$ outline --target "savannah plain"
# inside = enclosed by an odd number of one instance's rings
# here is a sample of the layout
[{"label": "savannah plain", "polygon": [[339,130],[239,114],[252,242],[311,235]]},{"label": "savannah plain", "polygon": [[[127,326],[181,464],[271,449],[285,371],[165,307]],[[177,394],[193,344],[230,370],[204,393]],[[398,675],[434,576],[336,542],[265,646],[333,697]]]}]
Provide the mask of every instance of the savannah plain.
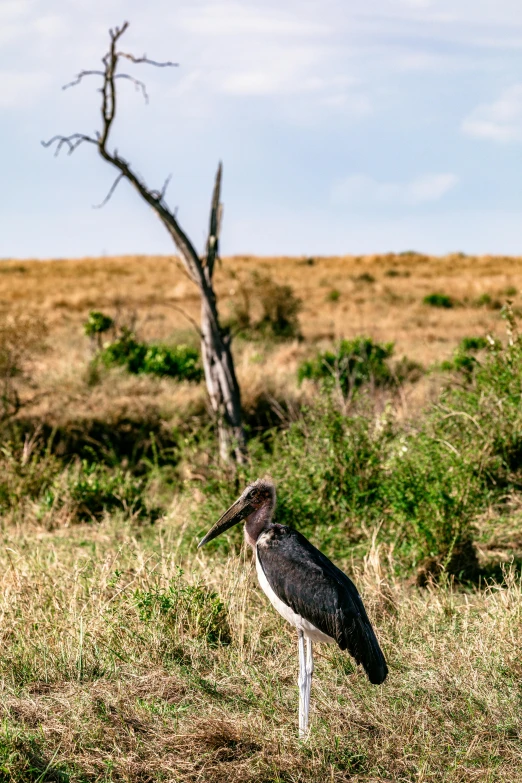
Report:
[{"label": "savannah plain", "polygon": [[[99,366],[93,360],[98,344],[83,333],[90,311],[103,311],[148,343],[198,345],[199,295],[174,258],[138,256],[68,260],[4,260],[0,265],[0,338],[4,391],[11,401],[2,425],[0,496],[0,781],[300,783],[306,781],[512,783],[522,780],[522,666],[520,662],[522,507],[520,502],[522,353],[516,326],[522,303],[522,258],[453,256],[438,258],[412,252],[377,256],[322,258],[223,258],[215,273],[221,319],[233,323],[246,310],[255,321],[268,280],[287,287],[300,302],[298,333],[289,339],[240,333],[233,344],[250,444],[251,464],[239,475],[220,465],[204,385]],[[312,689],[311,734],[305,743],[297,739],[297,644],[291,629],[277,616],[260,591],[239,531],[199,553],[195,544],[247,480],[270,471],[280,488],[282,522],[294,523],[356,580],[388,659],[391,674],[383,686],[373,687],[345,654],[320,645]],[[394,385],[363,384],[354,396],[297,376],[301,363],[360,335],[395,346],[388,366],[409,368]],[[480,348],[465,373],[450,365],[464,338],[488,336],[493,349]],[[424,302],[432,293],[446,296],[446,307]]]}]

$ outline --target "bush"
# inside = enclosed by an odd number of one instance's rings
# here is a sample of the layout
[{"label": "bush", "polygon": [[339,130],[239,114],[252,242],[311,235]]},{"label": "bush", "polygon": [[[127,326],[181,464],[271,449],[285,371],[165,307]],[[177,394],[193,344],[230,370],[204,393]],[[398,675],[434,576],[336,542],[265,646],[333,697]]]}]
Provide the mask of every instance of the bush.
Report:
[{"label": "bush", "polygon": [[111,471],[106,466],[93,464],[83,460],[62,473],[57,475],[52,485],[45,493],[44,504],[47,508],[65,508],[75,522],[99,520],[105,512],[120,510],[140,518],[147,517],[148,513],[144,500],[145,481],[135,477],[129,472],[119,469]]},{"label": "bush", "polygon": [[371,283],[370,284],[375,282],[375,277],[371,274],[372,273],[364,272],[353,278],[355,282],[367,283]]},{"label": "bush", "polygon": [[98,311],[90,311],[88,319],[84,324],[84,331],[87,337],[91,337],[105,333],[114,327],[114,320],[110,317]]},{"label": "bush", "polygon": [[184,344],[173,347],[161,345],[149,345],[139,342],[130,330],[122,328],[119,338],[103,347],[96,359],[107,367],[118,366],[124,366],[130,372],[136,374],[143,373],[157,375],[161,377],[170,377],[182,380],[198,382],[202,380],[203,374],[200,364],[200,356],[197,350]]},{"label": "bush", "polygon": [[[135,598],[140,617],[143,622],[162,623],[169,630],[182,631],[193,638],[204,640],[211,647],[231,643],[231,636],[226,607],[216,592],[209,589],[198,583],[192,585],[183,580],[183,572],[180,568],[177,578],[170,581],[167,587],[155,585],[149,590],[136,590]],[[176,641],[179,641],[179,636],[176,632]]]},{"label": "bush", "polygon": [[478,307],[485,307],[491,310],[500,310],[502,307],[502,303],[498,299],[494,298],[488,293],[482,293],[478,298],[473,301],[473,306]]},{"label": "bush", "polygon": [[362,384],[370,382],[377,386],[387,385],[393,382],[393,375],[386,361],[393,355],[393,343],[376,343],[371,338],[359,337],[352,340],[342,340],[336,353],[328,351],[320,352],[315,358],[303,362],[298,369],[298,380],[300,384],[305,379],[319,381],[331,389],[337,382],[345,395],[360,387]]},{"label": "bush", "polygon": [[326,294],[325,299],[326,301],[331,302],[337,302],[340,298],[341,294],[339,290],[337,289],[332,289]]},{"label": "bush", "polygon": [[23,508],[24,503],[31,502],[39,499],[52,484],[61,467],[59,460],[49,453],[42,454],[41,449],[37,447],[36,436],[31,438],[26,437],[25,441],[11,440],[4,443],[0,451],[0,512],[4,514],[10,511],[17,511]]},{"label": "bush", "polygon": [[426,295],[423,299],[423,303],[429,306],[448,309],[453,308],[455,303],[453,299],[449,296],[445,294],[437,293],[431,293],[433,294]]},{"label": "bush", "polygon": [[441,369],[448,371],[460,371],[468,380],[479,362],[473,354],[488,347],[489,343],[485,337],[466,337],[462,339],[454,353],[452,359],[442,362]]},{"label": "bush", "polygon": [[[277,520],[301,530],[333,558],[363,557],[376,530],[378,541],[393,547],[394,555],[403,572],[416,571],[420,584],[446,573],[463,580],[475,579],[480,571],[474,544],[474,522],[490,508],[502,508],[511,492],[522,490],[522,342],[509,309],[507,313],[509,343],[487,340],[485,357],[476,365],[466,384],[449,385],[414,428],[393,420],[389,413],[376,418],[374,413],[344,416],[327,396],[321,398],[285,431],[274,432],[269,452],[253,441],[251,449],[252,464],[246,472],[245,481],[270,472],[278,486]],[[230,483],[219,478],[209,482],[206,508],[198,507],[198,519],[216,520],[233,498]],[[459,350],[483,350],[484,338],[464,338]],[[230,546],[225,537],[214,542],[217,548]],[[239,531],[230,535],[232,541],[240,539]]]},{"label": "bush", "polygon": [[295,339],[300,337],[299,314],[302,309],[302,302],[295,294],[291,286],[278,283],[268,276],[256,272],[251,275],[250,282],[239,281],[238,286],[239,298],[232,302],[229,326],[246,339],[254,339],[265,338],[277,340]]},{"label": "bush", "polygon": [[[437,575],[443,570],[463,578],[470,578],[476,573],[476,556],[472,547],[470,556],[465,561],[460,553],[469,553],[474,515],[484,507],[485,498],[474,470],[475,463],[466,458],[462,459],[428,429],[408,436],[387,417],[377,421],[365,416],[345,416],[324,400],[286,431],[275,434],[272,453],[255,457],[247,478],[255,478],[269,471],[278,485],[277,521],[300,530],[327,554],[336,559],[362,558],[367,551],[374,531],[378,530],[378,541],[394,547],[395,558],[404,573],[421,567],[424,575],[429,560],[430,571]],[[208,484],[209,499],[203,515],[210,522],[216,520],[233,499],[230,485],[221,480]],[[226,548],[240,537],[238,533],[215,541],[215,547]]]}]

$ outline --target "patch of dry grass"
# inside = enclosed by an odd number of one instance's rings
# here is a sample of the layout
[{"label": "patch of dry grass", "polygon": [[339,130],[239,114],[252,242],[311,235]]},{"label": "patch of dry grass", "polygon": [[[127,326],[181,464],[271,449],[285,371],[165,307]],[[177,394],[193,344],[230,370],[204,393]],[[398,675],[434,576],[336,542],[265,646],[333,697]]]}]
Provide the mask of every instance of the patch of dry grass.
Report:
[{"label": "patch of dry grass", "polygon": [[[499,311],[477,303],[486,293],[493,302],[504,302],[509,296],[517,307],[522,289],[522,258],[490,257],[469,257],[456,254],[444,257],[429,257],[415,253],[308,259],[235,257],[225,258],[215,274],[221,311],[225,318],[242,298],[241,287],[254,285],[255,272],[291,286],[304,305],[300,317],[303,342],[274,345],[236,341],[234,345],[247,416],[260,404],[264,411],[268,401],[298,401],[306,391],[297,387],[296,370],[301,359],[339,339],[367,335],[378,341],[394,341],[397,359],[405,356],[426,366],[448,358],[463,336],[504,333]],[[179,308],[197,320],[199,316],[199,294],[172,257],[130,256],[126,257],[36,261],[3,261],[0,265],[0,315],[29,311],[48,326],[47,350],[31,369],[31,389],[24,396],[32,400],[31,415],[58,427],[98,418],[140,417],[147,410],[159,411],[163,420],[174,427],[187,411],[205,412],[205,395],[196,386],[151,378],[133,378],[120,371],[98,380],[86,370],[91,354],[82,326],[91,309],[103,310],[124,320],[136,320],[140,337],[145,340],[198,341]],[[422,406],[441,384],[431,376],[402,389],[401,404],[405,417]],[[444,311],[421,303],[425,295],[435,292],[449,293],[459,306]],[[326,295],[334,289],[339,295],[333,302]]]},{"label": "patch of dry grass", "polygon": [[[297,740],[297,652],[293,632],[274,612],[257,586],[249,556],[242,554],[224,562],[194,554],[179,577],[178,549],[188,508],[175,506],[160,529],[139,530],[117,519],[49,534],[37,529],[5,532],[0,553],[0,667],[2,727],[0,734],[0,780],[119,781],[327,781],[518,781],[522,760],[518,629],[522,618],[522,586],[509,572],[505,585],[480,592],[457,593],[448,584],[421,591],[395,581],[388,573],[386,553],[373,549],[356,576],[390,663],[390,677],[382,687],[372,687],[344,653],[318,645],[312,697],[311,736],[304,744]],[[152,601],[152,616],[140,614],[140,600],[185,583],[205,585],[218,592],[228,613],[230,643],[210,643],[200,622],[183,607],[165,612]]]}]

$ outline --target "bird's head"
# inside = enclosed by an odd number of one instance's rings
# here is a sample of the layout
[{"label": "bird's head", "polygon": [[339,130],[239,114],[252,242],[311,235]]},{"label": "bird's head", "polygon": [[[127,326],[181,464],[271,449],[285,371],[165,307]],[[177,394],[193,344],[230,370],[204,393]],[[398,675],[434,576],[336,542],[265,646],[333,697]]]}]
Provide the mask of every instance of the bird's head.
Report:
[{"label": "bird's head", "polygon": [[271,512],[275,505],[275,486],[272,480],[268,478],[262,478],[248,485],[241,495],[213,526],[209,531],[201,540],[198,545],[198,549],[239,522],[264,509]]}]

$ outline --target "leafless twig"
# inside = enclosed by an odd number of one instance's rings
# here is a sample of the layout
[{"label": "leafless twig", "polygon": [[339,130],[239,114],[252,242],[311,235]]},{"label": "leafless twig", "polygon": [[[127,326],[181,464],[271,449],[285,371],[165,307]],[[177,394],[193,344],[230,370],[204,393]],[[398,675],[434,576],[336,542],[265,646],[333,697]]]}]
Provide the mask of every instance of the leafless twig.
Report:
[{"label": "leafless twig", "polygon": [[120,173],[116,178],[106,196],[101,203],[97,205],[93,205],[93,208],[101,208],[106,205],[112,196],[117,187],[120,182],[124,177],[124,173]]},{"label": "leafless twig", "polygon": [[68,136],[56,135],[47,141],[42,141],[42,146],[47,148],[56,143],[56,147],[54,155],[57,157],[63,146],[67,146],[69,155],[73,153],[83,142],[89,142],[87,143],[97,144],[98,140],[84,134],[79,133],[75,133]]}]

